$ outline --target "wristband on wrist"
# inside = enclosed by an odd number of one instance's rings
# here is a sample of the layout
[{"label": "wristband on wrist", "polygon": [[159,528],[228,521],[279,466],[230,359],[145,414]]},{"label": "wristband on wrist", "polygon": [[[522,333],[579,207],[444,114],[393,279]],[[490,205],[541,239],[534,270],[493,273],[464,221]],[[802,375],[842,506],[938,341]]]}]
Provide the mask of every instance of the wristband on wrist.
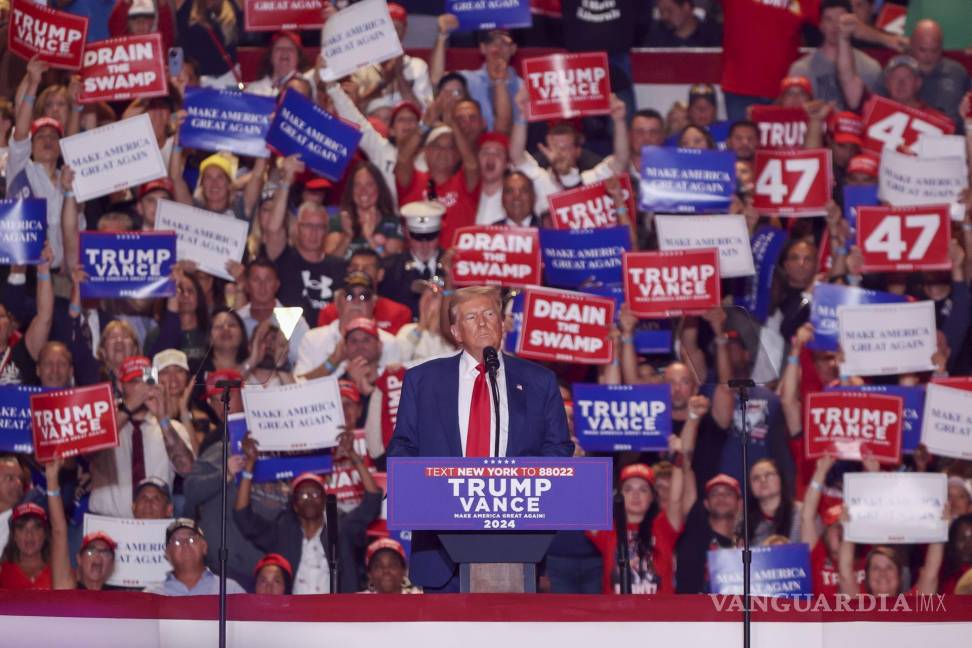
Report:
[{"label": "wristband on wrist", "polygon": [[633,342],[633,336],[631,335],[622,335],[620,339],[623,344],[632,344]]},{"label": "wristband on wrist", "polygon": [[249,471],[244,469],[241,472],[242,479],[248,480],[252,481],[254,476],[252,472]]},{"label": "wristband on wrist", "polygon": [[326,359],[324,363],[324,368],[329,372],[327,373],[332,374],[336,372],[336,366],[332,363],[330,359]]},{"label": "wristband on wrist", "polygon": [[77,106],[72,106],[72,111],[79,114],[83,112],[84,110],[84,106],[82,105],[75,105]]},{"label": "wristband on wrist", "polygon": [[843,246],[833,248],[832,253],[835,256],[846,256],[849,250],[844,246]]},{"label": "wristband on wrist", "polygon": [[75,195],[73,191],[69,190],[62,192],[62,195],[66,198],[73,198]]},{"label": "wristband on wrist", "polygon": [[962,223],[961,227],[963,231],[968,232],[972,232],[972,223]]},{"label": "wristband on wrist", "polygon": [[815,480],[811,480],[808,487],[817,492],[822,492],[824,486]]},{"label": "wristband on wrist", "polygon": [[442,293],[443,297],[451,297],[455,292],[454,290],[450,289],[444,289],[446,290],[442,290]]},{"label": "wristband on wrist", "polygon": [[724,345],[728,343],[728,337],[724,334],[720,334],[714,340],[716,344],[720,346]]},{"label": "wristband on wrist", "polygon": [[612,358],[611,364],[612,366],[619,367],[621,364],[620,360],[616,358],[614,358],[613,360]]},{"label": "wristband on wrist", "polygon": [[36,96],[34,95],[29,95],[25,94],[23,97],[22,101],[28,104],[34,104],[36,100]]},{"label": "wristband on wrist", "polygon": [[699,420],[700,416],[694,412],[690,411],[688,413],[688,419],[694,421]]},{"label": "wristband on wrist", "polygon": [[82,311],[81,307],[77,304],[71,303],[68,309],[70,314],[80,315]]},{"label": "wristband on wrist", "polygon": [[51,277],[50,273],[48,272],[37,272],[36,277],[38,282],[39,281],[50,281]]},{"label": "wristband on wrist", "polygon": [[791,355],[787,357],[787,364],[790,365],[799,365],[800,363],[800,357],[798,356]]},{"label": "wristband on wrist", "polygon": [[171,421],[169,417],[164,417],[158,422],[160,423],[160,427],[164,429],[165,428],[171,425]]},{"label": "wristband on wrist", "polygon": [[839,381],[841,382],[845,382],[849,380],[850,380],[851,376],[846,374],[840,374],[839,377]]},{"label": "wristband on wrist", "polygon": [[46,493],[48,497],[59,497],[61,493],[60,489],[58,487],[57,489],[50,490],[50,489],[46,490]]}]

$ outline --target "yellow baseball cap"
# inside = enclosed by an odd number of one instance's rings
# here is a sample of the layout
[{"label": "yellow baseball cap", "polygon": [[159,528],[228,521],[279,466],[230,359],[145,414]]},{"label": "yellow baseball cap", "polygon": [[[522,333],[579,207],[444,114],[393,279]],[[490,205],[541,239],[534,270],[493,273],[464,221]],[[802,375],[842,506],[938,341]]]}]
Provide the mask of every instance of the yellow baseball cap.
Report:
[{"label": "yellow baseball cap", "polygon": [[238,159],[230,153],[224,152],[218,152],[204,159],[199,168],[200,176],[205,172],[208,167],[215,166],[223,171],[231,181],[235,179],[238,166]]}]

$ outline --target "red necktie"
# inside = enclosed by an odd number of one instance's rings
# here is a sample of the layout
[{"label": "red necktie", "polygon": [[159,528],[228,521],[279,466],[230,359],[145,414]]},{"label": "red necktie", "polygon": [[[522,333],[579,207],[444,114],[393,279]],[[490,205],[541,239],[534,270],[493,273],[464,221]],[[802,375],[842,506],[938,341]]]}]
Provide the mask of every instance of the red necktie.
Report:
[{"label": "red necktie", "polygon": [[146,478],[143,442],[141,427],[140,422],[131,419],[132,431],[132,463],[131,467],[132,471],[132,488],[137,488],[138,484]]},{"label": "red necktie", "polygon": [[481,363],[476,366],[478,373],[473,387],[467,433],[466,457],[490,457],[490,426],[491,422],[490,407],[490,392],[487,383],[485,366]]}]

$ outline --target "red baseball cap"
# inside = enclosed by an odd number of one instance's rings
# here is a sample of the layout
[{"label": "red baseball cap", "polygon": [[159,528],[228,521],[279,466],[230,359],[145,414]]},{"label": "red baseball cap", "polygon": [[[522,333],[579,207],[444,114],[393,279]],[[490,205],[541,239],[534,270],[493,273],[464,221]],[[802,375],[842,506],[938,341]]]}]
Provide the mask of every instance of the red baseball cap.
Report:
[{"label": "red baseball cap", "polygon": [[294,31],[286,30],[282,30],[276,32],[271,39],[271,47],[282,38],[285,38],[293,42],[299,50],[302,46],[300,35]]},{"label": "red baseball cap", "polygon": [[14,508],[11,517],[11,522],[14,522],[23,517],[32,516],[39,518],[45,525],[49,523],[47,512],[39,505],[32,503],[24,503]]},{"label": "red baseball cap", "polygon": [[339,383],[340,394],[342,397],[346,397],[355,402],[360,402],[361,398],[360,392],[354,382],[347,380],[340,380]]},{"label": "red baseball cap", "polygon": [[407,19],[408,15],[405,7],[397,3],[389,2],[387,4],[390,16],[393,21],[398,21],[407,24]]},{"label": "red baseball cap", "polygon": [[863,145],[864,123],[862,118],[855,113],[847,111],[833,113],[828,119],[828,128],[834,141],[841,143],[846,143],[855,144],[859,146]]},{"label": "red baseball cap", "polygon": [[174,194],[174,185],[170,178],[161,178],[141,185],[138,191],[138,199],[142,198],[150,192],[158,190],[166,191],[171,198]]},{"label": "red baseball cap", "polygon": [[287,574],[289,578],[293,579],[293,570],[289,561],[284,557],[277,553],[269,553],[259,560],[254,569],[254,578],[265,566],[275,565],[281,568]]},{"label": "red baseball cap", "polygon": [[851,157],[847,167],[847,173],[851,174],[855,173],[874,178],[878,178],[879,164],[878,159],[871,155],[866,154],[862,154]]},{"label": "red baseball cap", "polygon": [[236,369],[221,369],[207,373],[206,378],[206,397],[209,398],[222,392],[222,390],[216,386],[217,382],[224,380],[231,380],[242,381],[242,376]]},{"label": "red baseball cap", "polygon": [[377,552],[384,550],[390,550],[399,555],[403,562],[407,562],[403,546],[396,540],[389,538],[380,538],[369,545],[366,551],[366,566],[370,565],[371,560]]},{"label": "red baseball cap", "polygon": [[415,103],[408,101],[402,101],[396,105],[391,114],[388,121],[389,126],[393,125],[398,114],[404,110],[407,110],[415,115],[416,119],[421,120],[422,115],[421,110]]},{"label": "red baseball cap", "polygon": [[830,526],[840,521],[843,510],[843,506],[840,504],[836,504],[825,509],[821,514],[821,519],[825,527],[826,526]]},{"label": "red baseball cap", "polygon": [[124,383],[126,383],[143,376],[146,369],[150,369],[152,365],[150,359],[144,356],[131,356],[124,359],[120,366],[119,372],[120,380]]},{"label": "red baseball cap", "polygon": [[91,543],[97,540],[105,542],[113,553],[116,551],[117,543],[106,533],[102,531],[95,531],[84,536],[80,546],[80,551],[82,551]]},{"label": "red baseball cap", "polygon": [[359,317],[350,321],[347,326],[344,333],[345,338],[351,333],[356,330],[362,330],[371,335],[377,339],[380,339],[377,325],[373,319],[363,317]]},{"label": "red baseball cap", "polygon": [[507,136],[501,133],[495,132],[485,132],[480,135],[476,146],[480,147],[489,142],[493,142],[501,145],[505,150],[509,151],[509,140]]},{"label": "red baseball cap", "polygon": [[305,482],[310,481],[319,485],[322,489],[326,491],[326,481],[320,476],[311,472],[303,472],[293,479],[290,485],[292,492],[296,492],[297,487]]},{"label": "red baseball cap", "polygon": [[315,191],[324,191],[332,187],[334,184],[325,178],[315,177],[305,183],[305,189]]},{"label": "red baseball cap", "polygon": [[705,485],[705,494],[707,495],[714,488],[721,485],[729,487],[735,492],[738,497],[741,497],[741,489],[738,481],[734,478],[723,473],[720,473],[708,481]]},{"label": "red baseball cap", "polygon": [[641,463],[637,463],[626,466],[621,470],[618,483],[622,483],[631,478],[641,478],[653,485],[655,482],[655,476],[652,470],[648,465]]},{"label": "red baseball cap", "polygon": [[59,136],[63,137],[64,133],[63,127],[59,121],[50,117],[42,117],[32,121],[30,128],[30,133],[33,137],[41,128],[48,127],[54,128],[58,133]]},{"label": "red baseball cap", "polygon": [[389,133],[388,129],[388,125],[386,122],[375,116],[372,116],[367,118],[369,122],[378,134],[379,134],[383,137],[387,138]]},{"label": "red baseball cap", "polygon": [[780,92],[781,94],[792,87],[799,87],[809,98],[813,98],[812,82],[806,77],[802,76],[788,76],[781,81],[780,88]]}]

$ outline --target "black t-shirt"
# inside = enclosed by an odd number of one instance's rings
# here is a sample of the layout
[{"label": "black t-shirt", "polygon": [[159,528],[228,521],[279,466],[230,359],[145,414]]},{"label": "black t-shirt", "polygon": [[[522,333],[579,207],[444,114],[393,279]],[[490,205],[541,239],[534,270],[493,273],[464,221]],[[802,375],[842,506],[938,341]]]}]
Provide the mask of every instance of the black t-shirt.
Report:
[{"label": "black t-shirt", "polygon": [[669,48],[688,47],[720,47],[722,42],[722,33],[720,25],[707,21],[701,21],[698,25],[696,30],[686,38],[679,37],[671,30],[661,23],[656,23],[646,37],[644,44],[650,47],[665,47]]},{"label": "black t-shirt", "polygon": [[309,326],[316,327],[319,311],[333,299],[334,290],[339,287],[346,272],[346,262],[338,257],[326,256],[321,262],[313,263],[306,261],[294,247],[288,246],[276,260],[280,284],[278,298],[284,306],[301,306],[304,310],[304,316]]},{"label": "black t-shirt", "polygon": [[[705,484],[719,472],[719,464],[727,434],[715,421],[710,412],[701,418],[692,463],[692,468],[695,475],[698,494],[703,493]],[[673,433],[680,437],[686,421],[673,421]]]},{"label": "black t-shirt", "polygon": [[639,27],[639,21],[650,20],[651,11],[648,3],[637,0],[562,0],[563,30],[566,49],[573,51],[600,51],[615,52],[628,50],[635,45],[635,37]]},{"label": "black t-shirt", "polygon": [[708,593],[707,551],[714,549],[735,547],[734,539],[720,534],[713,530],[708,519],[708,514],[700,498],[689,514],[676,548],[676,560],[677,570],[675,579],[676,593]]}]

